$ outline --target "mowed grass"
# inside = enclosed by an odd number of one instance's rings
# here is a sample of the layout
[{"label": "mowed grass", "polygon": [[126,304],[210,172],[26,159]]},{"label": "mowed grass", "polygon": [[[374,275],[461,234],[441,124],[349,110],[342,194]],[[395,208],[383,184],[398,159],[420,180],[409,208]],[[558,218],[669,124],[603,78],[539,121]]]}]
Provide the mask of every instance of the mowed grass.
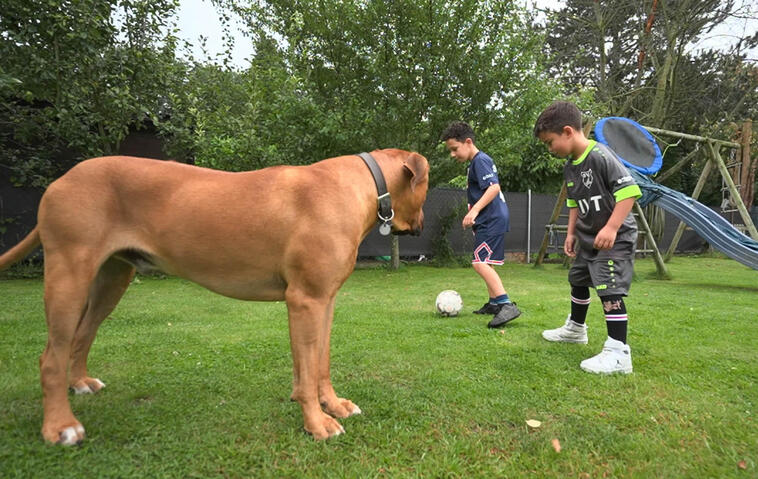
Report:
[{"label": "mowed grass", "polygon": [[[101,328],[90,355],[90,372],[108,385],[98,395],[70,396],[75,413],[89,434],[82,446],[70,448],[45,445],[40,434],[42,415],[38,360],[46,340],[41,280],[0,280],[0,477],[14,477],[556,477],[690,477],[694,478],[757,477],[758,429],[755,416],[758,393],[758,273],[725,258],[676,258],[670,265],[674,281],[655,280],[652,260],[639,260],[628,306],[635,373],[629,376],[600,377],[580,371],[578,362],[599,352],[606,337],[601,308],[595,296],[588,315],[590,345],[551,344],[541,339],[541,330],[562,325],[569,307],[566,271],[559,265],[533,266],[510,263],[499,269],[509,292],[525,313],[501,332],[486,329],[487,319],[470,313],[485,300],[483,284],[471,268],[445,269],[411,265],[393,273],[384,269],[356,270],[338,295],[332,339],[332,379],[339,394],[359,404],[364,413],[341,421],[347,434],[319,443],[303,433],[300,406],[289,401],[292,377],[285,303],[242,302],[221,297],[183,280],[142,278],[130,287],[117,309]],[[440,318],[433,313],[434,296],[443,289],[457,289],[465,300],[464,314],[457,318]],[[542,421],[536,430],[525,425],[528,418]],[[553,448],[553,438],[562,445],[559,453]]]}]

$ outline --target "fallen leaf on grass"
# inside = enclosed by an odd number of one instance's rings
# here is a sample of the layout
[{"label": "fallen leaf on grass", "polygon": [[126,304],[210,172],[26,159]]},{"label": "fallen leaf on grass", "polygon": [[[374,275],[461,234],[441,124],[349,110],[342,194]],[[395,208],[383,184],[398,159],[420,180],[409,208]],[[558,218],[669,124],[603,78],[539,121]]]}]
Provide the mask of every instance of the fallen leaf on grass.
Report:
[{"label": "fallen leaf on grass", "polygon": [[551,441],[552,446],[556,453],[560,453],[561,451],[561,446],[560,442],[557,438],[553,438]]},{"label": "fallen leaf on grass", "polygon": [[538,428],[541,426],[541,422],[537,420],[531,419],[527,420],[526,419],[526,423],[529,427],[534,428]]},{"label": "fallen leaf on grass", "polygon": [[745,460],[741,460],[743,461],[739,461],[738,464],[737,463],[739,469],[745,470],[747,469],[747,465]]}]

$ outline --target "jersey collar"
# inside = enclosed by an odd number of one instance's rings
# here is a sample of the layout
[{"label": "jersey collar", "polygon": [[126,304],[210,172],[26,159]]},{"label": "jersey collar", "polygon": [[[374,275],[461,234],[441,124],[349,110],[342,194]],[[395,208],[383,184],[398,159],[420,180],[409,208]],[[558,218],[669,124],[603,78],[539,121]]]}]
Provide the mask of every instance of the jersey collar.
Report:
[{"label": "jersey collar", "polygon": [[594,140],[589,140],[589,143],[587,147],[583,153],[578,159],[574,160],[572,160],[572,165],[576,166],[582,163],[589,153],[595,146],[598,143]]}]

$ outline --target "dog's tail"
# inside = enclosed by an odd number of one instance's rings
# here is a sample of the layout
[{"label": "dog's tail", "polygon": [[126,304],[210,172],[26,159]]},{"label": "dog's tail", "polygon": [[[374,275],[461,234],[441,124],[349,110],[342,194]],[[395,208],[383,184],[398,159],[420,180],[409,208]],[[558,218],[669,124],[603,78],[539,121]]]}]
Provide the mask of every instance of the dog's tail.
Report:
[{"label": "dog's tail", "polygon": [[35,227],[22,241],[6,252],[0,257],[0,271],[1,271],[20,261],[28,255],[41,244],[40,236],[38,227]]}]

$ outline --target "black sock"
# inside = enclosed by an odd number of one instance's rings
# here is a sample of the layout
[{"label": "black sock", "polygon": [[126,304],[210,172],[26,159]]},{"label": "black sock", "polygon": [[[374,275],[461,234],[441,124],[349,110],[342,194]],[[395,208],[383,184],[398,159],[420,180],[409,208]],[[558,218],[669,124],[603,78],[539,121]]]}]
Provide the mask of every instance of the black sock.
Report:
[{"label": "black sock", "polygon": [[618,295],[600,297],[603,307],[605,313],[608,336],[625,344],[627,340],[627,334],[628,318],[623,296]]},{"label": "black sock", "polygon": [[571,320],[579,324],[584,324],[586,319],[587,312],[590,302],[590,293],[588,287],[572,286],[571,293]]}]

